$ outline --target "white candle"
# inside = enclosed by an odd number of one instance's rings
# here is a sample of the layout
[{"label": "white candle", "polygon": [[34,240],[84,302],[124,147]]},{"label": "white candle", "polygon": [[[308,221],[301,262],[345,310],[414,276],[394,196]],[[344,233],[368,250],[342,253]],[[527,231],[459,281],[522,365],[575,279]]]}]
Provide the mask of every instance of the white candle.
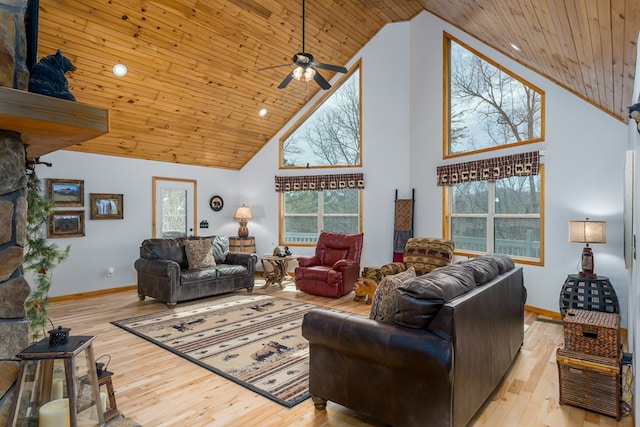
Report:
[{"label": "white candle", "polygon": [[107,393],[105,392],[100,392],[100,397],[102,412],[105,412],[107,408],[106,409]]},{"label": "white candle", "polygon": [[50,401],[40,407],[39,414],[39,427],[70,427],[69,406],[69,402],[67,398]]},{"label": "white candle", "polygon": [[57,400],[62,398],[63,396],[63,380],[60,378],[55,378],[52,383],[51,400]]}]

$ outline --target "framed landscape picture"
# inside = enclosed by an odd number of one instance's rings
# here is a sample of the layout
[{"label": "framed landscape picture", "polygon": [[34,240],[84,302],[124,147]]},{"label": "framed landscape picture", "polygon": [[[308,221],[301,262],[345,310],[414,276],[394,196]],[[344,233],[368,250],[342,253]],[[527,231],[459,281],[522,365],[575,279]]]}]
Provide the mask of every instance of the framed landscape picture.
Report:
[{"label": "framed landscape picture", "polygon": [[85,211],[71,210],[67,211],[63,210],[59,210],[50,214],[48,228],[48,237],[52,238],[73,237],[81,237],[85,235]]},{"label": "framed landscape picture", "polygon": [[47,179],[47,196],[49,201],[55,204],[56,207],[84,207],[84,180],[56,179]]},{"label": "framed landscape picture", "polygon": [[105,219],[123,219],[123,194],[90,193],[90,219],[94,220]]}]

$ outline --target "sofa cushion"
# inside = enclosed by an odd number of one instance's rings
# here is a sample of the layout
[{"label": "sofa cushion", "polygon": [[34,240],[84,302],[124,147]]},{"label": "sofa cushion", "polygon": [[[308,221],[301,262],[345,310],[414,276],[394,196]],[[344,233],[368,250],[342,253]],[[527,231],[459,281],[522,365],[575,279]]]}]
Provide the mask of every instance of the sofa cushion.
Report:
[{"label": "sofa cushion", "polygon": [[411,267],[408,270],[394,275],[384,277],[380,282],[373,296],[369,318],[384,323],[394,323],[394,317],[398,307],[398,303],[397,288],[405,281],[416,277],[415,268]]},{"label": "sofa cushion", "polygon": [[512,269],[515,268],[515,264],[512,258],[508,255],[500,254],[492,253],[494,254],[489,254],[484,256],[484,258],[489,258],[493,260],[497,263],[499,270],[499,274],[503,274]]},{"label": "sofa cushion", "polygon": [[474,258],[468,261],[463,262],[464,265],[472,267],[475,280],[477,285],[481,285],[487,283],[500,274],[498,264],[496,260],[490,257],[484,256]]},{"label": "sofa cushion", "polygon": [[188,263],[185,251],[184,244],[185,238],[180,237],[178,238],[154,238],[144,240],[141,247],[141,257],[145,258],[166,260],[173,261],[179,264],[182,269],[188,268]]},{"label": "sofa cushion", "polygon": [[208,238],[204,238],[202,239],[189,239],[185,241],[185,252],[187,257],[189,268],[190,269],[210,268],[216,266],[216,264],[212,250],[212,239]]},{"label": "sofa cushion", "polygon": [[329,266],[333,266],[337,262],[346,258],[348,251],[347,249],[332,249],[330,248],[325,251],[323,262],[324,265]]},{"label": "sofa cushion", "polygon": [[395,323],[402,326],[413,328],[426,329],[443,305],[453,299],[473,289],[476,285],[473,268],[463,264],[459,264],[440,268],[426,274],[404,282],[398,288],[398,310],[395,316]]}]

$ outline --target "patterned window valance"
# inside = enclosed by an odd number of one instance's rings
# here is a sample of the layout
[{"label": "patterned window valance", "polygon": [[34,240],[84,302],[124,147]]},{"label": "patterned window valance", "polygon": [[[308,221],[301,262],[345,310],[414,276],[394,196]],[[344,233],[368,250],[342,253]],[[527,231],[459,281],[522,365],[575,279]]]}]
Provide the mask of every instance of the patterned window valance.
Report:
[{"label": "patterned window valance", "polygon": [[352,189],[364,189],[364,181],[362,172],[352,174],[313,175],[307,176],[275,176],[275,192],[302,191],[318,191],[349,188]]},{"label": "patterned window valance", "polygon": [[464,182],[477,181],[481,181],[485,180],[490,181],[517,176],[539,175],[539,152],[536,151],[499,157],[442,166],[437,167],[437,186],[453,185]]}]

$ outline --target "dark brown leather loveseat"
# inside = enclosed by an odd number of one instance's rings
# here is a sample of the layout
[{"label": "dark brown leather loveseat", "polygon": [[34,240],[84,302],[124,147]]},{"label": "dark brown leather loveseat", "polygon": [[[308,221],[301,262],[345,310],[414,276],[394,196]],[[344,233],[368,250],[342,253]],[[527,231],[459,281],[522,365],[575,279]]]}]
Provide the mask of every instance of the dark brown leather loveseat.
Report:
[{"label": "dark brown leather loveseat", "polygon": [[[248,253],[230,252],[228,238],[224,236],[193,237],[189,237],[145,239],[142,243],[140,249],[140,257],[135,261],[134,266],[137,272],[137,289],[140,300],[144,300],[146,296],[152,297],[164,302],[170,307],[175,306],[177,302],[216,295],[243,289],[252,292],[254,285],[255,266],[257,261],[256,254]],[[212,249],[215,266],[205,268],[189,269],[188,259],[185,250],[185,241],[191,239],[212,239]]]},{"label": "dark brown leather loveseat", "polygon": [[[508,257],[498,256],[489,261],[490,255],[481,261],[443,267],[425,275],[408,280],[398,287],[398,309],[393,323],[383,323],[357,315],[316,309],[308,313],[303,320],[303,336],[310,342],[310,391],[317,409],[323,409],[329,400],[398,427],[405,426],[465,426],[492,393],[511,365],[523,342],[525,291],[521,266],[516,268]],[[498,271],[492,274],[493,267],[486,267],[498,260]]]}]

